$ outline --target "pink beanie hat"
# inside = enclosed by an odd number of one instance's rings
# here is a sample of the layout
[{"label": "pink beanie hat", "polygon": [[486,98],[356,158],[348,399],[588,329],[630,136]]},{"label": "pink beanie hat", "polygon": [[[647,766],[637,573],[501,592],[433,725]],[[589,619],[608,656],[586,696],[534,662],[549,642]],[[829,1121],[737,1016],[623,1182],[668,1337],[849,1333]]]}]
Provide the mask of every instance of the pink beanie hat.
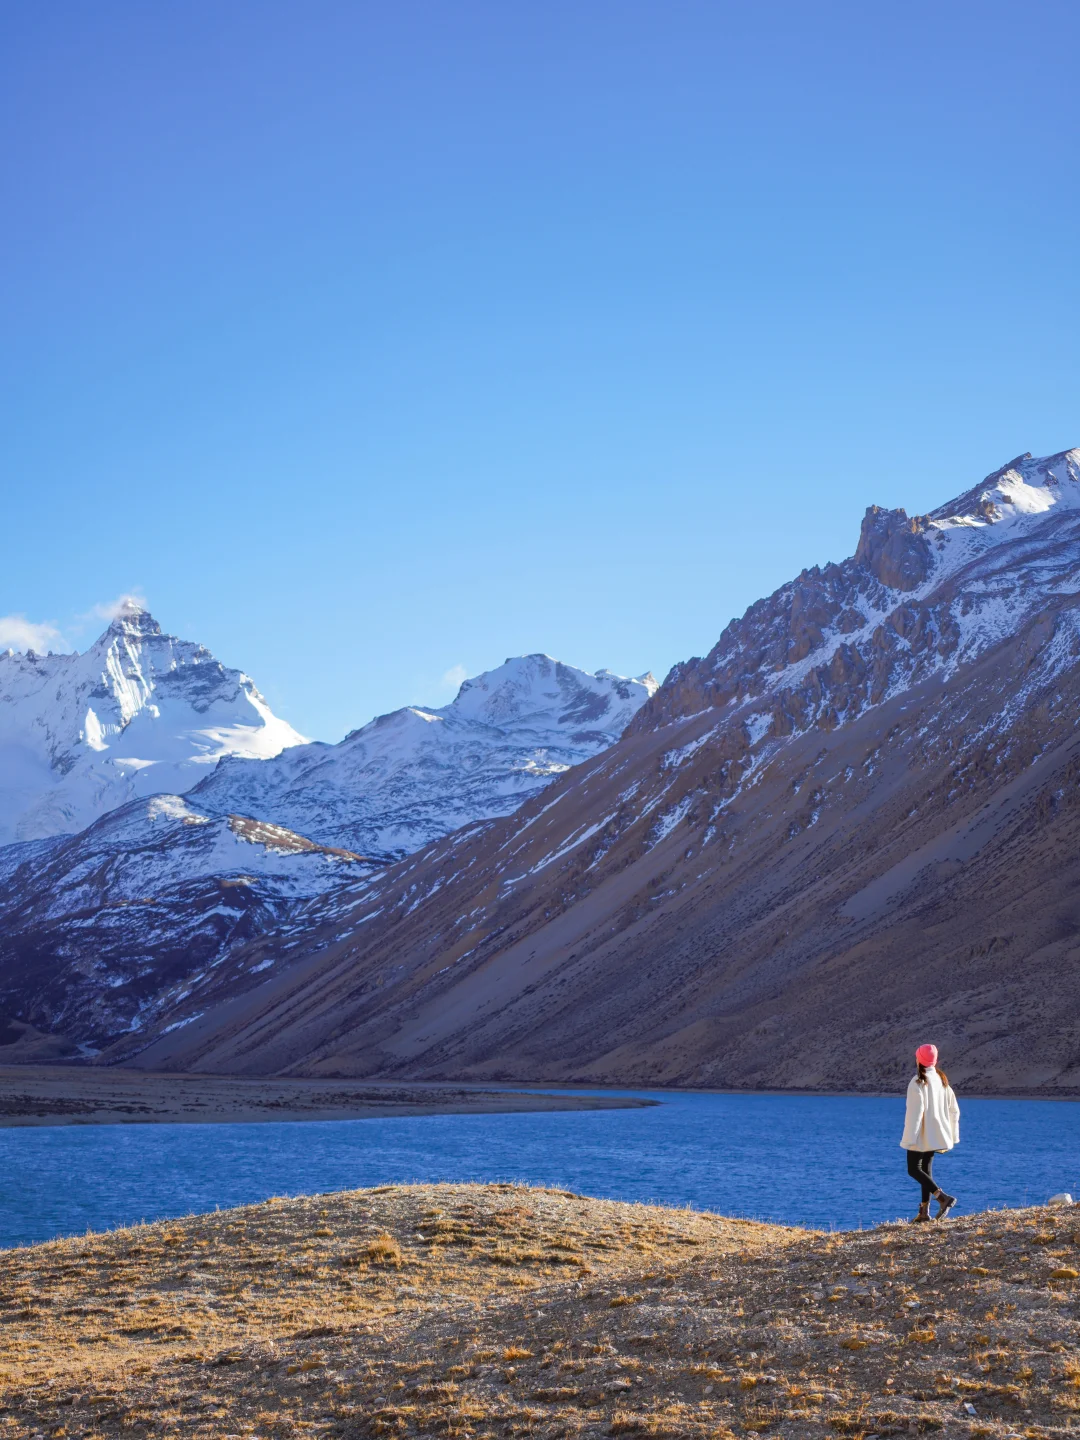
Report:
[{"label": "pink beanie hat", "polygon": [[924,1044],[917,1049],[916,1054],[916,1059],[918,1063],[926,1067],[930,1067],[935,1066],[938,1056],[938,1051],[936,1046],[932,1044]]}]

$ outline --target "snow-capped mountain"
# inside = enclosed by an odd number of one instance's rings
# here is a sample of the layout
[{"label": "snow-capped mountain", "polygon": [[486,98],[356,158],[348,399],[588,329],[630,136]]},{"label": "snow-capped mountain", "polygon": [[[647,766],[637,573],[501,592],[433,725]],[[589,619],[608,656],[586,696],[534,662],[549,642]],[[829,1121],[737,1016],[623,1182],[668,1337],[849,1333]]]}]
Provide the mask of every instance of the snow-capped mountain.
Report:
[{"label": "snow-capped mountain", "polygon": [[[237,816],[212,818],[176,795],[134,800],[105,815],[78,836],[57,836],[0,848],[0,1013],[17,1011],[75,1038],[137,1033],[161,1014],[197,993],[206,975],[231,975],[230,956],[268,930],[287,934],[313,898],[360,883],[378,868],[348,851],[319,846],[281,827]],[[247,959],[240,968],[266,968]]]},{"label": "snow-capped mountain", "polygon": [[368,855],[401,857],[467,823],[508,814],[566,770],[613,744],[658,685],[650,674],[629,680],[604,669],[593,675],[540,654],[507,659],[502,666],[464,682],[453,702],[440,708],[407,707],[379,717],[335,745],[316,743],[284,750],[268,763],[227,759],[193,791],[193,801],[213,813],[238,813],[276,821],[325,844],[343,845]]},{"label": "snow-capped mountain", "polygon": [[274,715],[250,678],[221,664],[203,647],[166,634],[145,610],[129,603],[92,646],[83,654],[0,653],[0,844],[80,831],[96,818],[134,798],[189,789],[225,755],[266,759],[306,741],[289,725]]},{"label": "snow-capped mountain", "polygon": [[[436,710],[409,708],[381,717],[336,745],[309,743],[273,715],[247,677],[221,667],[205,650],[164,634],[145,611],[129,610],[84,656],[0,657],[0,702],[8,782],[3,831],[23,838],[0,848],[0,1011],[89,1046],[126,1037],[137,1047],[141,1032],[186,1004],[189,1017],[204,995],[264,973],[275,961],[248,954],[263,934],[281,940],[323,922],[380,871],[386,852],[406,853],[461,825],[507,814],[579,760],[613,743],[657,685],[650,675],[632,681],[603,671],[593,676],[542,656],[524,656],[463,684],[454,703]],[[159,793],[180,783],[186,794]],[[75,835],[60,833],[88,820]]]},{"label": "snow-capped mountain", "polygon": [[677,665],[614,746],[562,775],[510,816],[439,839],[355,890],[343,889],[307,933],[264,937],[258,954],[275,958],[274,986],[201,997],[199,1021],[145,1046],[139,1064],[220,1070],[583,1083],[882,1090],[903,1084],[914,1043],[933,1037],[953,1077],[970,1089],[1080,1095],[1080,919],[1080,450],[1035,459],[1025,454],[928,516],[869,508],[852,558],[806,571],[731,623],[709,655]]}]

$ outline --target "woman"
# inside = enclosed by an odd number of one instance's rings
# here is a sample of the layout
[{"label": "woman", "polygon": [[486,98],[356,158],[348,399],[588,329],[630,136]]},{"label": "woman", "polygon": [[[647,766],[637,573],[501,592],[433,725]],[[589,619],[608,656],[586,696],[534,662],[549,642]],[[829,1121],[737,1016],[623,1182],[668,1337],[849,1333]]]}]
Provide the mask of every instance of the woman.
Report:
[{"label": "woman", "polygon": [[915,1051],[918,1071],[908,1085],[906,1119],[901,1146],[908,1151],[908,1174],[921,1185],[922,1201],[913,1223],[930,1222],[929,1206],[932,1196],[938,1200],[936,1219],[942,1219],[956,1202],[956,1197],[949,1195],[937,1185],[932,1176],[933,1154],[948,1152],[959,1142],[959,1104],[945,1074],[937,1069],[938,1050],[933,1044],[924,1044]]}]

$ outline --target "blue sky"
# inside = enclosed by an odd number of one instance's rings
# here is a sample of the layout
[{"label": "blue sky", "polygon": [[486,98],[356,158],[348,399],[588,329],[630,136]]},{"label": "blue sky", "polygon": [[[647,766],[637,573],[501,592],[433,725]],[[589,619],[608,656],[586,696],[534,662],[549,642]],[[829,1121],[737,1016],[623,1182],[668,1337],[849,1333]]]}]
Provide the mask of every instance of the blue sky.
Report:
[{"label": "blue sky", "polygon": [[103,0],[0,4],[0,343],[1,615],[59,631],[55,646],[88,643],[110,598],[138,590],[163,624],[251,673],[278,711],[309,735],[332,739],[390,707],[451,699],[453,677],[538,649],[585,667],[657,672],[712,645],[730,617],[804,567],[851,554],[867,503],[930,509],[1015,454],[1080,444],[1077,347],[1078,128],[1074,73],[1080,25],[1076,3],[698,3],[694,0],[455,1]]}]

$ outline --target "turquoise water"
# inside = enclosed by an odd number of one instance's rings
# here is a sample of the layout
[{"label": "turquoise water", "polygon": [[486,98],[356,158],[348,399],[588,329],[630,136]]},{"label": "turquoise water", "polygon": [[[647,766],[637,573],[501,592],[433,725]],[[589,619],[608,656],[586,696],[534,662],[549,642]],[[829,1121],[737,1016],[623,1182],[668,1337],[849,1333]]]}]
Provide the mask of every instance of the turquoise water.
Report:
[{"label": "turquoise water", "polygon": [[[734,1215],[836,1228],[858,1227],[914,1213],[918,1194],[898,1144],[903,1121],[903,1099],[640,1092],[663,1102],[655,1108],[565,1113],[442,1116],[351,1121],[200,1125],[136,1125],[0,1129],[0,1245],[7,1246],[291,1194],[321,1192],[408,1180],[523,1180],[605,1197],[692,1206]],[[1080,1194],[1080,1105],[1045,1101],[963,1100],[962,1144],[935,1164],[940,1183],[961,1199],[956,1211],[1042,1202],[1059,1190]]]}]

